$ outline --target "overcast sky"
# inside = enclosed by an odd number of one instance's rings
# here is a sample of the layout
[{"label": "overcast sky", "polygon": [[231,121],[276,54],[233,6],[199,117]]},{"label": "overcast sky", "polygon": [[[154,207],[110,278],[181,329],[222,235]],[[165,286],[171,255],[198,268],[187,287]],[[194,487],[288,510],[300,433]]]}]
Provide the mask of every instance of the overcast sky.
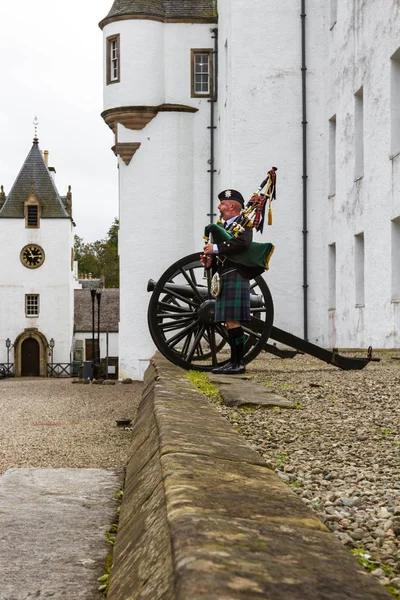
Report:
[{"label": "overcast sky", "polygon": [[72,185],[73,203],[73,216],[76,223],[75,233],[89,241],[104,238],[113,220],[118,214],[118,198],[116,158],[111,150],[113,135],[100,116],[102,109],[102,33],[97,24],[110,10],[113,0],[43,0],[36,2],[30,0],[0,0],[0,70],[1,74],[0,115],[0,182],[8,194],[31,147],[34,131],[33,121],[36,114],[39,121],[38,134],[40,150],[49,150],[49,165],[56,168],[56,184],[60,195],[66,195],[68,185]]}]

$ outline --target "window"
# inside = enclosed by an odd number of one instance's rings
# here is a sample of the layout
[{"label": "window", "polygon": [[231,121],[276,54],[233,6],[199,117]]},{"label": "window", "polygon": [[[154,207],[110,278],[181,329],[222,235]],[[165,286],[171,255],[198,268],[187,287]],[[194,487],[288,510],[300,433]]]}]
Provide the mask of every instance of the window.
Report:
[{"label": "window", "polygon": [[331,30],[336,23],[337,19],[337,0],[331,0],[330,5],[330,23]]},{"label": "window", "polygon": [[329,121],[329,197],[335,196],[336,192],[336,114]]},{"label": "window", "polygon": [[29,294],[25,296],[25,309],[26,317],[38,317],[39,315],[39,295],[37,294]]},{"label": "window", "polygon": [[107,84],[115,83],[120,81],[120,37],[121,36],[118,35],[107,38]]},{"label": "window", "polygon": [[28,206],[27,209],[27,226],[30,227],[37,227],[38,225],[38,206]]},{"label": "window", "polygon": [[28,228],[40,228],[41,205],[34,194],[32,192],[28,199],[24,205],[25,227]]},{"label": "window", "polygon": [[335,243],[328,245],[328,264],[329,286],[329,299],[328,297],[329,305],[329,309],[333,311],[336,307],[336,244]]},{"label": "window", "polygon": [[363,90],[362,86],[359,91],[355,95],[355,170],[354,175],[355,179],[361,178],[364,174],[364,123]]},{"label": "window", "polygon": [[400,48],[391,56],[391,88],[390,92],[391,126],[391,155],[394,156],[400,152],[400,105],[399,101],[400,93]]},{"label": "window", "polygon": [[361,307],[365,305],[365,287],[364,278],[365,268],[364,266],[365,262],[364,239],[364,233],[360,233],[355,236],[355,287],[356,285],[355,294],[355,299],[356,307]]},{"label": "window", "polygon": [[209,97],[213,94],[212,85],[212,49],[191,49],[191,97]]},{"label": "window", "polygon": [[391,288],[392,286],[391,295],[391,300],[395,302],[400,302],[400,217],[394,218],[391,223]]}]

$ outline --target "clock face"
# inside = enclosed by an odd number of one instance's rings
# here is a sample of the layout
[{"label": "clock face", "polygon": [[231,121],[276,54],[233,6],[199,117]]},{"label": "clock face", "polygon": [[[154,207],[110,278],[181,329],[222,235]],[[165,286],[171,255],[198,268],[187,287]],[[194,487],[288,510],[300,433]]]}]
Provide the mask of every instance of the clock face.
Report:
[{"label": "clock face", "polygon": [[20,257],[22,264],[28,268],[37,268],[41,266],[44,262],[45,256],[43,249],[39,246],[34,244],[31,244],[26,246],[21,250]]}]

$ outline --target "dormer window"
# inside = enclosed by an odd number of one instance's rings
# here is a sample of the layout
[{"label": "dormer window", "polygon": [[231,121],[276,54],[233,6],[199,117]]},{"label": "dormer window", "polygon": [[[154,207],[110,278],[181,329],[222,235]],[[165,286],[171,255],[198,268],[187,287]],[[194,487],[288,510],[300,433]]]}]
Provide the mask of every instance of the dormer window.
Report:
[{"label": "dormer window", "polygon": [[111,37],[107,38],[107,85],[112,83],[116,83],[120,81],[120,36],[116,35]]},{"label": "dormer window", "polygon": [[24,207],[25,225],[26,228],[39,228],[40,226],[41,207],[39,202],[34,194],[31,194],[28,199],[25,203]]}]

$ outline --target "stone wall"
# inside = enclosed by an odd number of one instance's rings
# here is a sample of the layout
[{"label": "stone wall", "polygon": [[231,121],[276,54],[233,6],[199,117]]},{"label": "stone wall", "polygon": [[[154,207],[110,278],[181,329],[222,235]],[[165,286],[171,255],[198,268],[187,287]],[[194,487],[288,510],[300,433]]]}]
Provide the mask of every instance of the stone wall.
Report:
[{"label": "stone wall", "polygon": [[264,463],[261,458],[189,381],[184,371],[174,366],[157,354],[146,372],[143,395],[134,429],[111,577],[108,600],[159,599],[246,599],[259,598],[308,600],[321,599],[379,600],[392,597],[358,563],[318,519]]}]

